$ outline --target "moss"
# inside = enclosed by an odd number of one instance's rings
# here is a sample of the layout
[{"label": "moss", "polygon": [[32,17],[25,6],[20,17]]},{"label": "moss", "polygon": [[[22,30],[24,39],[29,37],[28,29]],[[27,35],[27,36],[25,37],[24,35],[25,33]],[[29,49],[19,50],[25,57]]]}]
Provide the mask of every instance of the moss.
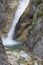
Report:
[{"label": "moss", "polygon": [[31,0],[30,3],[31,4],[35,5],[36,6],[40,4],[41,4],[42,0]]},{"label": "moss", "polygon": [[0,3],[2,3],[2,0],[0,0]]},{"label": "moss", "polygon": [[32,23],[29,28],[32,28],[33,30],[33,26],[34,28],[36,21],[37,23],[37,17],[35,17],[32,21]]},{"label": "moss", "polygon": [[37,0],[37,5],[41,3],[41,0]]},{"label": "moss", "polygon": [[40,8],[38,14],[38,16],[43,16],[43,8]]},{"label": "moss", "polygon": [[20,56],[20,57],[17,62],[20,64],[20,63],[24,63],[25,59],[24,58]]}]

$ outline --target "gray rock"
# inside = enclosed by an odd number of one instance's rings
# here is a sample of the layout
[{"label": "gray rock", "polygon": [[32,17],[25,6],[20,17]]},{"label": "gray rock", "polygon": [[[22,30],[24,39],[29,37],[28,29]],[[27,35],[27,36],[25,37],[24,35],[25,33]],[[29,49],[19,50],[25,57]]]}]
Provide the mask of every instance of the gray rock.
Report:
[{"label": "gray rock", "polygon": [[[37,2],[37,0],[36,1],[34,0],[37,3],[37,6],[34,14],[33,14],[34,17],[33,17],[33,21],[35,22],[32,24],[32,26],[30,26],[31,28],[28,28],[28,34],[27,35],[26,45],[27,47],[30,48],[31,51],[40,57],[43,58],[43,18],[42,18],[43,17],[42,9],[43,9],[42,0],[40,0],[40,2],[39,1]],[[34,4],[36,6],[35,3]],[[36,19],[36,21],[34,21]],[[35,16],[34,15],[35,15]]]},{"label": "gray rock", "polygon": [[8,62],[8,60],[6,55],[5,50],[2,43],[1,38],[0,39],[0,65],[10,65]]},{"label": "gray rock", "polygon": [[7,5],[5,0],[0,0],[0,29],[4,27],[5,26],[5,22],[6,16],[5,17],[6,5]]},{"label": "gray rock", "polygon": [[[29,16],[25,15],[26,16],[30,19],[26,21],[30,22],[31,21],[32,22],[31,25],[28,26],[28,28],[26,38],[23,45],[26,47],[24,48],[28,47],[28,49],[31,49],[29,50],[38,56],[42,58],[43,58],[43,1],[41,0],[32,0],[30,3],[30,7],[28,11],[24,13],[27,14],[25,13],[30,14]],[[33,17],[31,18],[30,16],[32,13]],[[22,19],[22,18],[21,17],[21,19]],[[26,18],[25,17],[25,19],[26,19]],[[24,21],[24,20],[23,19],[23,21]],[[25,35],[25,34],[24,33],[24,35]]]},{"label": "gray rock", "polygon": [[5,10],[4,5],[0,3],[0,13],[4,12]]},{"label": "gray rock", "polygon": [[28,29],[27,39],[26,42],[26,46],[30,48],[31,52],[32,50],[33,52],[34,53],[42,58],[43,58],[43,20],[41,19],[39,19],[35,24],[32,30],[32,28],[30,29]]}]

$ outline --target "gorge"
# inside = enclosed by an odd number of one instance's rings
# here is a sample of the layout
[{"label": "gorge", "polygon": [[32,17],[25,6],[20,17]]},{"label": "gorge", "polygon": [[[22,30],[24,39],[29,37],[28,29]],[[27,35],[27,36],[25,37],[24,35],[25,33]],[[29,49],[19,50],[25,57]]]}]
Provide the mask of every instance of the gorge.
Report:
[{"label": "gorge", "polygon": [[[5,64],[10,65],[8,63],[10,63],[12,65],[43,65],[43,0],[19,0],[21,1],[17,0],[0,0],[0,37],[2,38],[2,42],[1,39],[0,40],[1,41],[0,44],[0,65],[4,65],[2,64],[7,65]],[[6,45],[7,47],[4,49],[4,48]],[[3,44],[1,43],[4,42]],[[26,3],[27,1],[27,5]],[[8,62],[7,61],[8,59]]]}]

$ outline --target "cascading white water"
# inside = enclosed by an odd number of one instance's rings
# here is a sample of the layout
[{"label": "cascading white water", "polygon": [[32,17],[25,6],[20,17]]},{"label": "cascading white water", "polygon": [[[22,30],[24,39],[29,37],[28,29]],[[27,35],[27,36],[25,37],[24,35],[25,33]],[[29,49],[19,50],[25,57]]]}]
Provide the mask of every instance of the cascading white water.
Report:
[{"label": "cascading white water", "polygon": [[15,14],[12,26],[8,34],[8,38],[9,36],[12,40],[14,34],[16,23],[17,25],[19,18],[20,20],[20,17],[23,13],[25,9],[28,5],[30,0],[20,0],[19,5]]},{"label": "cascading white water", "polygon": [[13,41],[13,37],[15,29],[15,28],[21,16],[25,10],[28,5],[30,0],[20,0],[19,3],[18,7],[15,14],[12,26],[8,34],[8,36],[5,40],[5,38],[3,38],[2,37],[3,45],[7,46],[11,46],[17,44],[18,44],[14,39]]}]

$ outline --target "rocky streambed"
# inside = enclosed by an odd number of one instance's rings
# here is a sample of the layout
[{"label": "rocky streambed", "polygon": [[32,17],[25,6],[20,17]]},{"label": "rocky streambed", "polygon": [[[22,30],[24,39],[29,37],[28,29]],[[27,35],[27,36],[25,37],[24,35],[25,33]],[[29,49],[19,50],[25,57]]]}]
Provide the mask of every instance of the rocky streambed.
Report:
[{"label": "rocky streambed", "polygon": [[9,63],[12,65],[43,65],[43,60],[34,55],[31,54],[33,53],[28,52],[30,53],[25,52],[25,50],[23,49],[19,50],[21,49],[17,49],[15,50],[11,51],[13,50],[7,50],[6,52],[8,59]]}]

